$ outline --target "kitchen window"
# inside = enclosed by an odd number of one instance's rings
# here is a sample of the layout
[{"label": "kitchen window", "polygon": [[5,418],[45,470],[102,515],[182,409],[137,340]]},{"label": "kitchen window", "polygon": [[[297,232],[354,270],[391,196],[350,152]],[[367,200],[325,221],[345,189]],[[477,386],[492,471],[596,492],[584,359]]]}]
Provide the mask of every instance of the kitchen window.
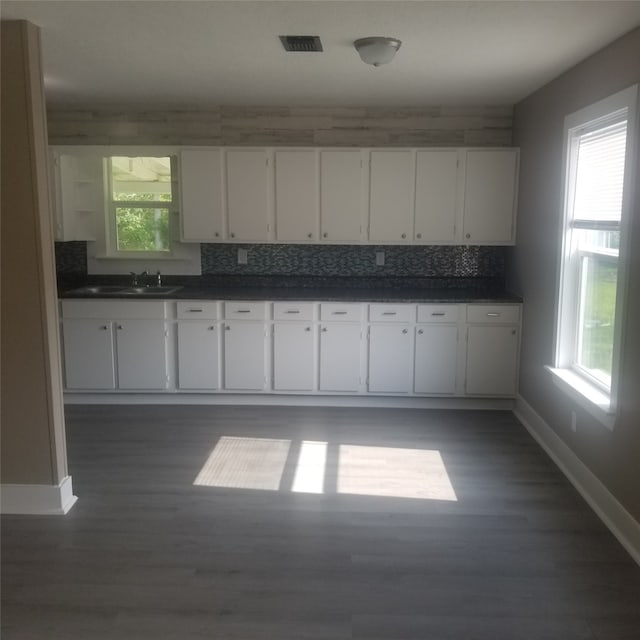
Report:
[{"label": "kitchen window", "polygon": [[624,230],[630,215],[632,180],[632,153],[637,87],[633,87],[569,116],[565,120],[565,160],[564,215],[561,271],[559,291],[556,362],[552,371],[558,384],[606,424],[612,427],[616,407],[621,335],[621,321],[624,307],[626,246]]},{"label": "kitchen window", "polygon": [[109,183],[109,242],[110,254],[126,256],[138,255],[163,257],[171,252],[170,227],[173,204],[171,157],[135,157],[113,156],[107,159]]}]

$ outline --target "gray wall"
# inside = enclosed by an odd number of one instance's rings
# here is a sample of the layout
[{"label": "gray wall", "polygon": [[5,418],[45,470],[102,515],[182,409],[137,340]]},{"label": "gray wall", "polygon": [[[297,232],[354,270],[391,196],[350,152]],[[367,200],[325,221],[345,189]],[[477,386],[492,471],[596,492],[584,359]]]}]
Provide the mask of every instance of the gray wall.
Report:
[{"label": "gray wall", "polygon": [[[614,431],[610,432],[571,402],[553,386],[550,375],[543,367],[553,362],[557,274],[559,266],[559,246],[562,215],[562,186],[563,122],[566,115],[640,81],[640,29],[635,29],[556,79],[515,106],[514,118],[514,145],[521,147],[521,164],[517,244],[507,258],[507,276],[510,287],[522,295],[525,302],[520,382],[520,393],[636,519],[640,523],[640,285],[640,188],[636,188],[633,209],[628,307],[624,321],[620,401],[620,411]],[[570,410],[578,412],[578,428],[575,434],[570,428]],[[640,144],[636,144],[636,173],[640,168]]]}]

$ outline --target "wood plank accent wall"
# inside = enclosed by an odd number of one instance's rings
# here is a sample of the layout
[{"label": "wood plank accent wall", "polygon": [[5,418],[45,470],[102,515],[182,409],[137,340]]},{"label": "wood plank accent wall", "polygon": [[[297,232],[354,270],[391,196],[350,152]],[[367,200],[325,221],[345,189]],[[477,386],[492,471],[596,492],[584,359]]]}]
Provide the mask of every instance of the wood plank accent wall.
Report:
[{"label": "wood plank accent wall", "polygon": [[86,144],[105,145],[128,144],[155,145],[169,144],[194,145],[373,146],[509,146],[512,142],[512,122],[513,108],[509,106],[482,106],[405,108],[395,109],[367,107],[223,107],[201,110],[182,110],[78,109],[51,108],[48,115],[49,144]]}]

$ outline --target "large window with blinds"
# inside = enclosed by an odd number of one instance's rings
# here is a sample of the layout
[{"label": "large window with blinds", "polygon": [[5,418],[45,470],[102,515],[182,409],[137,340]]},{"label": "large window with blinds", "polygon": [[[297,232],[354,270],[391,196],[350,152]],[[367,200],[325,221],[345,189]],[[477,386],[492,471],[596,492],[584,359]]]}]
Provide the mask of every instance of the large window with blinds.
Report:
[{"label": "large window with blinds", "polygon": [[608,398],[609,410],[613,412],[620,344],[620,320],[624,304],[624,224],[629,214],[629,192],[631,188],[630,153],[637,88],[634,87],[568,117],[565,124],[566,163],[562,266],[559,289],[559,313],[556,366],[570,371],[581,380],[583,388],[592,388],[598,398]]}]

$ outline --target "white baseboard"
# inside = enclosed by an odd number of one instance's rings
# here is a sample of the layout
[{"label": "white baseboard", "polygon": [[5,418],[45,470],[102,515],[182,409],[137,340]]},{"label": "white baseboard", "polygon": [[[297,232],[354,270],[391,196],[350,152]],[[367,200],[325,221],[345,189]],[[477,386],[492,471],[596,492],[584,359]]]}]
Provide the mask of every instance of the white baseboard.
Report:
[{"label": "white baseboard", "polygon": [[640,525],[599,480],[542,418],[522,397],[518,395],[514,413],[533,437],[537,441],[607,527],[640,566]]},{"label": "white baseboard", "polygon": [[71,476],[67,476],[57,485],[0,484],[0,493],[1,499],[0,508],[1,514],[39,515],[64,515],[70,510],[77,500],[73,493]]},{"label": "white baseboard", "polygon": [[268,406],[306,406],[329,407],[441,409],[490,410],[513,410],[515,405],[514,400],[510,398],[489,398],[373,396],[343,395],[345,396],[289,394],[253,394],[249,393],[217,394],[182,393],[178,394],[144,393],[67,393],[63,396],[65,404],[113,404],[120,405],[143,404],[168,405],[235,405]]}]

